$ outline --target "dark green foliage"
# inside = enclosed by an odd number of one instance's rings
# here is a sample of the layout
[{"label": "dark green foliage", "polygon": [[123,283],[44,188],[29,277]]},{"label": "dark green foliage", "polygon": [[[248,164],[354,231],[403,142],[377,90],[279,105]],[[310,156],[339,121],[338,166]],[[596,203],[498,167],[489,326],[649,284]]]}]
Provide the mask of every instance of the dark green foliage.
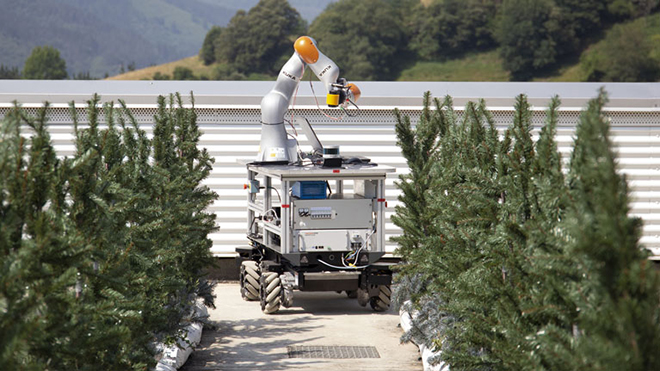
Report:
[{"label": "dark green foliage", "polygon": [[[248,77],[254,73],[266,73],[272,76],[291,53],[291,41],[305,33],[304,23],[299,16],[294,18],[288,16],[288,4],[258,5],[256,0],[236,1],[220,5],[203,0],[156,0],[149,4],[120,0],[110,3],[99,0],[65,0],[55,4],[46,0],[34,0],[29,3],[11,0],[0,17],[0,64],[22,66],[34,45],[47,41],[60,50],[71,71],[89,71],[91,77],[116,74],[122,65],[141,67],[187,57],[198,53],[204,63],[232,63],[234,71]],[[556,72],[556,67],[574,63],[576,57],[614,23],[642,17],[658,11],[658,0],[551,0],[538,2],[544,6],[550,4],[549,23],[541,19],[534,23],[537,29],[531,42],[513,37],[521,42],[508,40],[504,43],[494,41],[498,29],[512,27],[511,23],[503,23],[502,0],[443,0],[423,1],[427,8],[417,0],[396,1],[381,0],[388,4],[382,12],[378,1],[375,8],[366,8],[358,2],[354,5],[361,13],[356,15],[346,6],[348,12],[315,20],[314,30],[323,30],[323,37],[310,33],[320,40],[333,32],[332,55],[354,54],[347,61],[357,66],[358,78],[395,79],[403,69],[419,61],[442,61],[482,49],[504,45],[511,50],[504,55],[515,57],[518,51],[531,63],[516,62],[508,67],[518,80]],[[291,4],[310,20],[332,0],[291,0]],[[268,10],[250,17],[248,10],[255,5]],[[394,15],[382,16],[391,5],[397,9]],[[228,18],[240,8],[233,22],[227,26]],[[404,33],[402,40],[391,36],[400,31]],[[378,18],[373,20],[361,14],[373,14]],[[344,17],[353,27],[342,26]],[[340,61],[341,69],[353,68]],[[382,32],[392,27],[392,34]],[[223,37],[222,30],[231,31]],[[332,5],[327,11],[336,12]],[[381,44],[375,42],[382,39],[387,40]],[[539,50],[530,52],[528,46]]]},{"label": "dark green foliage", "polygon": [[[532,112],[524,96],[517,97],[513,122],[501,138],[484,104],[468,103],[461,117],[454,112],[449,97],[441,106],[436,100],[436,110],[428,110],[430,97],[425,95],[425,109],[416,130],[412,130],[408,117],[398,117],[397,134],[403,154],[409,162],[412,171],[397,184],[402,191],[402,203],[393,219],[404,231],[397,240],[405,264],[401,272],[399,300],[411,299],[419,315],[414,322],[415,330],[405,336],[442,350],[441,358],[454,370],[619,370],[623,369],[648,370],[658,368],[657,348],[660,341],[660,276],[646,259],[647,255],[638,243],[641,225],[639,219],[629,217],[626,179],[617,174],[615,157],[609,137],[607,120],[601,111],[606,98],[602,93],[581,117],[568,178],[564,177],[555,139],[559,99],[554,97],[547,112],[546,123],[535,143],[532,139]],[[426,156],[431,164],[421,161]]]},{"label": "dark green foliage", "polygon": [[249,12],[238,11],[225,28],[211,30],[215,37],[209,35],[206,42],[207,48],[203,50],[204,55],[209,54],[209,49],[213,49],[215,56],[213,60],[220,63],[227,63],[238,72],[247,73],[259,72],[264,73],[274,73],[278,71],[283,63],[282,58],[288,57],[293,53],[292,46],[297,37],[303,34],[306,28],[305,23],[298,12],[290,6],[288,2],[276,0],[260,0]]},{"label": "dark green foliage", "polygon": [[[512,80],[524,80],[556,74],[559,68],[573,63],[588,46],[602,36],[602,32],[614,23],[647,15],[658,10],[659,0],[533,0],[434,0],[428,1],[408,0],[403,1],[381,0],[355,1],[341,0],[330,4],[311,24],[308,34],[316,39],[321,50],[335,61],[347,78],[357,80],[394,80],[400,77],[402,71],[418,62],[442,62],[484,50],[498,48],[504,65]],[[292,52],[291,43],[306,28],[282,9],[283,15],[274,15],[264,9],[266,3],[262,1],[249,12],[238,11],[226,28],[214,27],[207,34],[200,52],[200,57],[206,64],[217,63],[212,78],[216,80],[238,80],[273,77]],[[630,50],[618,56],[621,61],[611,62],[617,66],[633,65],[632,71],[643,70],[645,81],[653,81],[652,67],[656,66],[659,52],[652,51],[649,58],[649,47],[635,48],[641,41],[627,45]],[[606,58],[591,59],[589,74],[602,76],[601,71],[609,67]],[[263,32],[265,15],[270,17],[271,34],[279,36],[278,43]],[[280,19],[290,19],[290,27],[281,26]],[[648,37],[642,42],[652,44],[656,42]],[[630,79],[626,76],[608,79]],[[633,72],[624,75],[640,75]]]},{"label": "dark green foliage", "polygon": [[619,174],[616,156],[610,137],[608,120],[603,114],[603,108],[607,101],[606,95],[602,90],[598,97],[590,102],[577,127],[575,143],[569,169],[568,182],[573,203],[566,225],[567,230],[573,238],[569,246],[571,254],[579,263],[580,270],[586,274],[574,289],[583,295],[575,295],[576,302],[580,309],[578,320],[579,336],[574,347],[577,351],[588,356],[577,360],[580,369],[604,369],[651,370],[660,368],[660,357],[656,351],[660,345],[660,300],[658,272],[647,259],[648,253],[639,243],[642,223],[639,218],[629,216],[630,209],[627,183],[625,177]]},{"label": "dark green foliage", "polygon": [[[308,33],[317,40],[322,51],[331,57],[351,79],[394,79],[405,63],[406,41],[402,26],[402,16],[414,1],[396,2],[388,0],[376,0],[365,2],[342,1],[331,5],[314,21]],[[200,55],[205,63],[219,63],[212,79],[223,80],[253,79],[255,73],[275,74],[293,52],[293,41],[304,34],[306,27],[298,14],[285,3],[272,4],[271,0],[263,0],[248,12],[239,11],[225,28],[215,27],[207,33]],[[368,13],[372,16],[366,18],[361,15]]]},{"label": "dark green foliage", "polygon": [[[167,224],[163,224],[161,236],[169,234],[167,244],[170,252],[177,252],[178,256],[172,254],[172,262],[163,266],[174,266],[181,274],[189,293],[193,292],[198,286],[204,268],[212,264],[210,250],[212,243],[207,234],[215,230],[215,215],[204,211],[218,196],[201,182],[209,176],[214,160],[205,149],[199,150],[197,146],[201,133],[196,123],[196,115],[194,109],[184,109],[181,97],[177,95],[169,97],[169,102],[163,97],[159,97],[159,111],[155,118],[153,146],[154,170],[158,173],[166,175],[158,187],[152,187],[152,192],[156,192],[150,199],[159,201],[162,209],[160,214]],[[155,233],[154,238],[160,237]]]},{"label": "dark green foliage", "polygon": [[[438,137],[446,132],[446,122],[444,122],[444,115],[437,115],[432,110],[430,93],[426,93],[424,97],[424,107],[420,120],[413,130],[409,117],[401,117],[399,111],[395,110],[397,120],[396,131],[398,139],[397,143],[401,148],[403,155],[408,161],[410,173],[405,175],[400,175],[396,186],[403,192],[399,199],[403,205],[396,207],[397,214],[392,216],[392,221],[405,232],[395,239],[399,247],[399,252],[403,258],[411,256],[418,247],[420,240],[428,234],[427,227],[431,221],[428,198],[433,178],[429,175],[437,158]],[[437,98],[434,102],[437,113],[444,108]]]},{"label": "dark green foliage", "polygon": [[650,81],[656,81],[660,79],[660,55],[657,43],[657,37],[653,39],[648,37],[646,29],[647,23],[653,22],[657,24],[660,18],[655,16],[629,23],[616,25],[608,31],[604,40],[595,47],[583,54],[580,63],[584,80],[589,81],[641,82]]},{"label": "dark green foliage", "polygon": [[212,80],[244,80],[248,77],[244,74],[239,72],[229,64],[217,64],[214,68],[212,75]]},{"label": "dark green foliage", "polygon": [[[95,96],[87,105],[89,128],[79,129],[79,119],[73,110],[76,141],[76,151],[67,181],[71,200],[69,216],[89,250],[85,264],[80,270],[77,284],[80,288],[78,296],[87,311],[77,314],[75,343],[88,341],[91,346],[80,349],[85,359],[92,359],[108,368],[138,368],[152,363],[153,351],[146,346],[153,337],[151,316],[155,313],[150,311],[147,304],[152,300],[143,289],[147,283],[137,288],[131,285],[144,279],[144,272],[133,268],[130,263],[135,255],[130,243],[127,225],[131,224],[130,211],[134,206],[133,202],[138,193],[123,184],[131,176],[122,162],[125,148],[121,140],[121,134],[116,126],[115,110],[108,104],[103,107],[107,129],[99,129],[100,115],[99,97]],[[59,368],[69,367],[73,361],[61,356]],[[55,350],[55,354],[66,354],[65,349]],[[154,329],[163,331],[163,327]],[[132,345],[128,350],[126,344]]]},{"label": "dark green foliage", "polygon": [[[161,97],[153,141],[139,127],[126,108],[116,109],[110,104],[100,105],[98,96],[89,101],[86,120],[74,116],[76,154],[72,159],[57,160],[46,129],[46,108],[37,118],[29,118],[18,107],[3,121],[0,144],[0,214],[0,235],[2,259],[0,286],[1,362],[9,369],[146,369],[154,366],[155,341],[172,341],[181,336],[183,317],[188,316],[195,297],[202,296],[208,305],[214,304],[202,271],[212,263],[208,234],[216,229],[213,215],[205,211],[216,195],[200,182],[209,175],[213,161],[206,151],[196,149],[200,134],[193,109],[183,109],[179,95],[168,101]],[[20,126],[23,122],[34,131],[28,147],[20,133]],[[102,121],[108,126],[104,130],[99,125]]]},{"label": "dark green foliage", "polygon": [[[484,101],[479,104],[469,103],[465,108],[463,118],[451,120],[455,123],[448,131],[449,135],[441,142],[440,157],[444,169],[438,171],[440,175],[431,208],[436,214],[430,236],[442,236],[441,240],[429,238],[426,246],[434,251],[428,268],[440,276],[430,286],[439,292],[442,303],[440,310],[449,315],[444,321],[446,341],[441,347],[449,360],[459,368],[478,369],[492,363],[487,354],[472,351],[486,345],[495,334],[492,330],[493,323],[487,320],[491,316],[493,308],[486,306],[486,302],[492,302],[499,290],[471,291],[494,285],[487,278],[483,281],[474,279],[485,273],[497,279],[502,267],[490,259],[497,258],[484,243],[496,230],[497,224],[498,201],[502,196],[495,177],[497,169],[496,153],[500,159],[502,148],[508,148],[499,142],[493,121],[485,109]],[[451,296],[451,294],[472,292],[471,298]],[[474,359],[466,359],[471,354]]]},{"label": "dark green foliage", "polygon": [[605,14],[605,7],[602,0],[555,0],[556,4],[563,14],[565,20],[564,25],[568,27],[573,35],[580,37],[588,35],[598,30],[602,23],[601,17]]},{"label": "dark green foliage", "polygon": [[196,78],[191,69],[185,67],[179,66],[175,67],[175,68],[173,72],[173,80],[196,80]]},{"label": "dark green foliage", "polygon": [[405,9],[399,2],[390,0],[371,0],[359,1],[341,0],[328,6],[325,11],[316,18],[309,28],[309,34],[316,39],[321,50],[336,62],[342,71],[342,75],[353,80],[386,80],[395,79],[402,65],[408,57],[406,51],[406,40],[402,22],[402,13]]},{"label": "dark green foliage", "polygon": [[[562,51],[566,49],[564,43],[566,38],[561,34],[567,31],[563,26],[559,11],[552,0],[508,0],[503,3],[499,34],[499,38],[501,47],[500,52],[503,59],[504,68],[510,71],[512,75],[512,80],[527,80],[540,71],[555,64]],[[574,39],[568,41],[574,43]]]},{"label": "dark green foliage", "polygon": [[607,17],[613,19],[617,20],[635,18],[648,15],[652,12],[657,9],[660,4],[659,0],[606,0]]},{"label": "dark green foliage", "polygon": [[23,70],[23,78],[28,79],[34,79],[55,80],[64,79],[67,77],[66,62],[61,58],[58,50],[50,46],[44,46],[42,47],[35,47],[30,55],[26,60]]},{"label": "dark green foliage", "polygon": [[0,65],[0,79],[20,79],[21,77],[20,71],[19,71],[18,67],[9,67],[4,65]]},{"label": "dark green foliage", "polygon": [[80,72],[82,73],[78,73],[74,74],[73,79],[76,80],[93,80],[96,78],[93,78],[89,72]]},{"label": "dark green foliage", "polygon": [[[513,80],[526,80],[553,69],[565,58],[582,50],[588,41],[613,21],[647,15],[659,6],[657,0],[642,1],[624,0],[617,0],[606,2],[595,0],[584,1],[572,0],[545,0],[541,1],[521,0],[507,0],[503,2],[499,30],[499,40],[505,68],[511,72]],[[643,36],[631,34],[611,37],[630,40],[625,53],[621,53],[618,45],[611,48],[617,50],[615,60],[609,60],[610,55],[588,61],[587,79],[598,82],[603,74],[600,70],[611,70],[615,64],[620,70],[629,68],[634,72],[624,73],[622,77],[615,77],[613,72],[605,81],[642,81],[628,78],[644,73],[652,79],[644,81],[654,81],[653,75],[649,70],[658,65],[657,61],[649,59],[649,47],[643,44],[648,42]]]},{"label": "dark green foliage", "polygon": [[442,60],[469,52],[496,46],[495,37],[495,15],[499,6],[499,2],[486,0],[471,0],[467,1],[455,0],[436,0],[427,5],[418,2],[413,8],[408,16],[404,16],[406,28],[409,35],[409,47],[423,60]]},{"label": "dark green foliage", "polygon": [[153,80],[170,80],[170,76],[166,74],[162,74],[159,72],[155,72],[153,76]]},{"label": "dark green foliage", "polygon": [[210,65],[216,61],[216,51],[215,44],[222,32],[223,28],[218,26],[213,26],[207,33],[205,37],[199,54],[201,59],[205,65]]},{"label": "dark green foliage", "polygon": [[[437,109],[433,111],[425,110],[416,132],[410,136],[406,119],[400,120],[397,126],[398,137],[406,158],[411,159],[411,175],[415,173],[412,169],[420,167],[416,163],[425,164],[425,172],[420,188],[410,180],[399,183],[404,191],[402,201],[412,206],[396,210],[403,213],[393,219],[405,230],[399,240],[404,243],[402,250],[408,264],[404,268],[403,274],[415,277],[413,281],[423,280],[423,291],[414,293],[413,298],[418,299],[424,324],[428,330],[425,341],[432,346],[427,337],[444,338],[443,350],[448,354],[460,352],[463,339],[476,331],[466,333],[466,326],[476,324],[463,319],[465,313],[473,312],[475,306],[484,309],[483,303],[475,298],[471,302],[462,301],[451,295],[472,284],[469,278],[481,269],[480,263],[485,255],[484,246],[479,243],[493,233],[496,221],[498,200],[500,196],[494,175],[498,167],[494,158],[500,149],[496,128],[483,103],[469,103],[462,118],[453,110],[451,98],[447,98],[441,106],[436,100]],[[425,154],[405,149],[428,148],[430,144],[433,150],[426,163],[420,160]],[[414,210],[424,210],[423,219],[417,214],[416,219],[404,220],[410,216],[415,217]],[[433,130],[425,129],[430,126],[425,122],[436,122]],[[474,362],[462,361],[464,365],[477,366]],[[440,306],[434,311],[428,305]],[[429,107],[427,95],[424,107]],[[486,291],[482,295],[494,295]]]},{"label": "dark green foliage", "polygon": [[[46,345],[44,331],[50,330],[57,334],[69,328],[68,323],[59,321],[67,318],[58,318],[62,310],[77,307],[73,289],[76,277],[76,268],[80,263],[85,248],[74,234],[64,233],[70,226],[57,201],[61,201],[61,183],[56,179],[64,172],[63,165],[56,157],[45,126],[45,109],[41,111],[37,120],[26,117],[16,105],[3,120],[0,129],[0,270],[0,361],[5,369],[23,369],[32,370],[45,369],[47,358],[38,357],[39,348]],[[34,130],[34,134],[29,141],[20,134],[22,124]],[[45,207],[50,202],[54,207]]]}]

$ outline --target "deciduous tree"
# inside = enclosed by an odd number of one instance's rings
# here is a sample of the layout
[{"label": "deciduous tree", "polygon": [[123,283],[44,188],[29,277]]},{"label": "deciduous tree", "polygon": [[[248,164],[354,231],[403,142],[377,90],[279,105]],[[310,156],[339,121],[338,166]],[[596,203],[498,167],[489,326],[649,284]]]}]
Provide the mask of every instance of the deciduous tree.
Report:
[{"label": "deciduous tree", "polygon": [[38,46],[33,49],[30,55],[26,60],[23,70],[23,78],[28,79],[61,80],[67,78],[66,63],[61,57],[58,50],[51,46]]},{"label": "deciduous tree", "polygon": [[210,31],[218,34],[214,41],[215,61],[230,64],[236,71],[244,73],[276,73],[284,62],[282,58],[290,56],[293,52],[292,46],[294,41],[305,32],[306,25],[300,14],[285,1],[277,0],[260,0],[258,4],[251,8],[248,12],[240,11],[232,18],[227,26],[222,32]]},{"label": "deciduous tree", "polygon": [[595,47],[583,54],[580,61],[580,65],[584,80],[589,81],[641,82],[652,82],[660,79],[660,56],[653,53],[654,46],[647,35],[644,20],[640,19],[631,23],[615,25],[608,31],[604,40]]},{"label": "deciduous tree", "polygon": [[217,26],[213,26],[207,33],[203,42],[202,47],[200,51],[200,57],[205,65],[210,65],[216,61],[216,44],[224,28]]},{"label": "deciduous tree", "polygon": [[410,49],[415,52],[423,60],[442,60],[469,52],[496,46],[495,35],[495,16],[499,7],[499,2],[487,0],[471,0],[467,1],[451,0],[437,0],[426,4],[420,2],[413,6],[408,14],[404,14],[404,22],[409,39]]},{"label": "deciduous tree", "polygon": [[393,0],[369,0],[359,1],[341,0],[328,6],[325,11],[318,16],[310,26],[309,34],[316,39],[322,52],[335,61],[342,71],[342,75],[351,80],[388,80],[395,79],[402,66],[411,57],[406,52],[406,39],[402,23],[402,12],[405,6]]}]

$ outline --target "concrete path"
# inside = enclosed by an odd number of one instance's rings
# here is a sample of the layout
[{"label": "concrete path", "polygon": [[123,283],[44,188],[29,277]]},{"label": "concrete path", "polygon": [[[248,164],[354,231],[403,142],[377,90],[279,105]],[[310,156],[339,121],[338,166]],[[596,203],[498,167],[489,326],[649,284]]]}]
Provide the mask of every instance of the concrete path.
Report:
[{"label": "concrete path", "polygon": [[[314,370],[422,370],[417,347],[411,344],[399,344],[401,330],[398,326],[399,316],[392,310],[377,314],[368,306],[360,307],[356,299],[348,299],[346,295],[333,292],[294,292],[294,305],[290,308],[282,308],[277,314],[267,315],[262,313],[258,302],[246,302],[241,299],[238,283],[219,283],[216,289],[216,301],[217,309],[210,312],[211,318],[218,326],[217,330],[204,329],[202,343],[180,371],[235,370],[287,370],[291,369]],[[374,346],[381,358],[333,359],[289,358],[287,346]]]}]

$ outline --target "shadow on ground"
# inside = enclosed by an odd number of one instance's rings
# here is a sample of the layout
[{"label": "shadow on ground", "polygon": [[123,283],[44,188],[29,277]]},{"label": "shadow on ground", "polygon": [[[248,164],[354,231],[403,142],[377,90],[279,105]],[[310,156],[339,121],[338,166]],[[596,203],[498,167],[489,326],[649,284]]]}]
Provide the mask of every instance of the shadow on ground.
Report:
[{"label": "shadow on ground", "polygon": [[[356,299],[349,299],[345,293],[327,292],[294,292],[294,302],[292,308],[283,308],[274,315],[278,316],[296,314],[307,314],[315,316],[334,315],[373,315],[375,312],[368,303],[366,307],[360,306]],[[389,309],[383,313],[389,313],[393,309]]]},{"label": "shadow on ground", "polygon": [[[201,343],[180,371],[243,370],[286,370],[290,369],[313,370],[419,370],[418,352],[415,346],[402,346],[399,342],[400,331],[397,327],[398,317],[393,309],[382,313],[375,313],[369,305],[363,307],[358,304],[356,299],[349,299],[345,293],[327,292],[294,292],[294,302],[292,308],[282,308],[277,314],[267,315],[261,312],[259,302],[247,302],[241,299],[239,285],[235,283],[221,283],[215,288],[218,308],[210,311],[211,319],[217,328],[204,330]],[[289,358],[287,351],[288,346],[376,346],[381,358],[370,359]]]},{"label": "shadow on ground", "polygon": [[[313,324],[315,319],[311,317],[288,319],[278,319],[276,323],[270,317],[232,321],[224,321],[218,324],[216,329],[204,329],[202,340],[198,348],[180,371],[215,370],[230,370],[234,368],[249,370],[285,370],[291,366],[285,364],[280,365],[276,363],[289,357],[286,352],[287,346],[294,345],[317,339],[313,334],[314,330],[320,327]],[[297,366],[302,367],[307,363],[317,365],[319,360],[303,360],[295,362]],[[258,344],[251,340],[260,339]],[[262,341],[267,339],[274,339],[271,341]]]}]

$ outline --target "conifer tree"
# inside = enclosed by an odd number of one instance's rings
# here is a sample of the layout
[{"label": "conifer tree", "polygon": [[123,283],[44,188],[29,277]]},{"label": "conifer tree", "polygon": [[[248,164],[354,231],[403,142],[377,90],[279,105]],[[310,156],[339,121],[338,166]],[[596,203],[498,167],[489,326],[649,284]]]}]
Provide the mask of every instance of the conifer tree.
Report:
[{"label": "conifer tree", "polygon": [[659,275],[648,260],[648,253],[639,243],[642,223],[639,218],[629,216],[630,209],[627,183],[625,177],[619,174],[616,156],[609,134],[609,122],[602,110],[608,98],[602,89],[599,96],[590,102],[577,127],[574,149],[571,158],[568,179],[572,204],[566,227],[572,237],[569,247],[570,257],[577,262],[582,279],[576,282],[574,295],[578,314],[578,319],[574,335],[573,357],[568,359],[581,369],[596,370],[651,370],[660,368],[660,357],[657,350],[660,346],[660,306]]},{"label": "conifer tree", "polygon": [[[153,143],[139,127],[124,103],[119,114],[112,104],[99,105],[100,98],[96,95],[87,103],[87,127],[83,129],[73,108],[76,152],[73,159],[57,159],[46,128],[46,107],[34,119],[16,107],[2,122],[0,133],[0,251],[2,258],[0,281],[0,362],[10,369],[149,369],[155,365],[155,341],[174,341],[185,335],[183,318],[189,315],[197,295],[204,297],[208,305],[213,305],[212,288],[203,278],[203,269],[211,262],[209,233],[215,229],[214,216],[205,210],[217,195],[201,184],[210,171],[212,160],[206,151],[196,149],[200,135],[193,110],[184,110],[178,96],[178,107],[162,108],[171,130],[157,140],[171,151],[168,166],[162,166],[151,161]],[[34,132],[28,145],[20,130],[23,123]]]},{"label": "conifer tree", "polygon": [[[435,343],[443,351],[442,358],[458,370],[533,368],[541,363],[527,338],[537,332],[539,327],[548,323],[565,325],[556,311],[543,309],[559,302],[555,280],[547,285],[543,275],[549,271],[536,261],[550,261],[557,258],[559,241],[552,232],[556,229],[565,203],[544,196],[544,191],[552,191],[558,197],[565,188],[552,182],[562,179],[560,158],[554,142],[558,102],[555,98],[548,111],[548,122],[542,132],[538,143],[534,144],[531,137],[531,111],[524,96],[518,96],[514,121],[501,140],[484,103],[467,105],[463,119],[459,121],[450,104],[443,112],[451,124],[439,145],[436,167],[438,175],[429,198],[429,208],[433,217],[427,235],[421,238],[419,253],[408,257],[417,261],[411,265],[433,277],[418,301],[418,308],[425,310],[417,320],[419,325],[427,325],[427,336],[443,341]],[[543,154],[543,158],[537,157],[537,150]],[[543,226],[551,232],[539,231]],[[429,302],[435,303],[436,308],[429,307]]]},{"label": "conifer tree", "polygon": [[520,369],[567,369],[573,369],[560,361],[557,356],[557,348],[547,341],[556,337],[564,337],[572,333],[575,320],[575,306],[569,295],[569,281],[579,278],[574,263],[566,258],[566,248],[568,237],[562,231],[561,223],[565,220],[569,203],[568,190],[565,184],[561,159],[555,140],[558,110],[560,99],[554,96],[547,111],[546,124],[542,129],[535,146],[536,154],[532,168],[532,182],[534,191],[531,196],[533,205],[531,217],[526,223],[527,243],[524,266],[529,277],[524,298],[521,302],[521,314],[523,319],[532,326],[527,328],[521,341],[521,348],[526,350]]},{"label": "conifer tree", "polygon": [[[460,335],[475,322],[465,322],[461,317],[461,313],[471,310],[462,302],[456,301],[453,296],[469,276],[473,274],[482,253],[477,236],[484,236],[491,228],[494,221],[498,193],[494,183],[493,173],[496,169],[494,159],[499,147],[497,131],[483,101],[478,104],[468,103],[462,119],[454,112],[451,99],[447,96],[442,107],[434,112],[443,124],[443,134],[439,139],[439,148],[435,163],[431,165],[429,174],[433,174],[431,188],[428,192],[426,212],[430,217],[424,225],[425,231],[423,236],[411,236],[419,245],[408,258],[413,261],[412,266],[429,278],[426,290],[417,294],[420,313],[416,320],[419,325],[433,326],[423,339],[431,347],[434,339],[444,338],[443,350],[451,351],[453,347],[460,347]],[[406,137],[400,133],[399,140],[406,143]],[[474,302],[470,305],[482,306],[482,303]],[[483,188],[474,187],[479,183]],[[448,337],[452,332],[455,338]],[[428,163],[421,162],[428,167]]]},{"label": "conifer tree", "polygon": [[[16,104],[2,122],[0,134],[0,252],[2,259],[0,278],[0,361],[5,369],[44,369],[53,357],[45,357],[43,352],[48,346],[57,349],[59,344],[50,344],[49,334],[63,334],[70,329],[68,319],[77,306],[74,290],[76,279],[76,267],[80,265],[85,248],[75,233],[71,233],[72,228],[58,203],[62,200],[61,177],[66,166],[57,158],[46,128],[46,107],[35,117],[28,117]],[[34,131],[28,144],[21,132],[22,125]]]},{"label": "conifer tree", "polygon": [[509,370],[522,369],[528,362],[525,356],[525,351],[529,351],[523,339],[526,334],[534,331],[534,324],[529,322],[532,318],[521,315],[529,290],[535,280],[535,272],[528,269],[526,263],[532,247],[529,243],[529,223],[533,216],[535,193],[532,170],[536,154],[531,135],[531,111],[525,96],[520,94],[516,99],[513,123],[504,136],[511,139],[511,146],[496,159],[500,164],[497,176],[501,192],[497,226],[495,233],[485,241],[489,248],[486,260],[491,261],[491,269],[484,271],[486,285],[482,285],[477,289],[492,293],[489,301],[491,310],[487,314],[486,322],[492,325],[491,335],[486,343],[480,345],[488,350],[488,360],[501,369]]},{"label": "conifer tree", "polygon": [[[218,195],[201,182],[210,174],[214,160],[205,149],[201,151],[196,148],[201,134],[197,125],[194,108],[184,109],[181,95],[170,95],[168,102],[164,97],[159,97],[159,108],[154,129],[154,171],[166,177],[159,187],[154,187],[155,197],[163,209],[165,223],[161,227],[169,232],[165,235],[176,236],[166,243],[171,243],[171,262],[183,274],[181,278],[186,282],[188,293],[195,292],[203,282],[202,277],[203,269],[214,263],[210,250],[212,243],[207,234],[217,229],[215,225],[215,215],[204,211]],[[212,297],[206,296],[207,303],[212,304]]]},{"label": "conifer tree", "polygon": [[446,123],[443,114],[438,114],[444,109],[438,98],[434,99],[435,111],[431,110],[431,100],[430,91],[424,94],[422,114],[414,130],[408,116],[402,117],[399,111],[395,109],[397,142],[401,148],[403,156],[407,159],[410,172],[404,175],[400,175],[397,186],[403,194],[398,198],[402,205],[396,207],[397,214],[392,216],[392,221],[404,231],[401,236],[392,239],[398,243],[398,253],[412,264],[412,259],[408,259],[420,245],[422,239],[428,235],[428,228],[433,217],[428,207],[429,192],[437,175],[434,171],[439,140],[446,130]]},{"label": "conifer tree", "polygon": [[[607,118],[601,112],[607,97],[601,92],[580,119],[568,179],[562,173],[561,160],[555,140],[559,99],[552,99],[538,142],[532,142],[531,111],[524,96],[517,97],[513,123],[500,140],[490,117],[483,104],[468,104],[460,121],[449,103],[436,114],[445,115],[446,131],[439,139],[434,165],[428,173],[436,174],[424,197],[416,195],[407,200],[424,200],[429,210],[425,234],[406,235],[415,247],[406,257],[409,270],[405,271],[404,289],[415,301],[419,315],[414,321],[419,332],[414,337],[443,351],[440,356],[453,370],[618,370],[622,369],[647,370],[658,368],[657,350],[660,336],[660,280],[658,272],[651,267],[644,249],[639,244],[640,220],[629,216],[626,179],[617,173],[615,155],[609,138]],[[412,137],[402,130],[398,137],[403,147],[413,142]],[[408,192],[414,192],[414,184],[407,184]]]},{"label": "conifer tree", "polygon": [[499,292],[489,280],[492,271],[501,272],[501,265],[496,262],[497,257],[485,242],[497,230],[499,202],[502,193],[497,180],[498,165],[496,160],[503,147],[499,140],[493,120],[485,108],[485,104],[482,100],[478,105],[473,103],[466,105],[463,122],[457,128],[455,150],[443,151],[453,172],[453,184],[448,184],[443,198],[440,191],[436,207],[445,210],[437,223],[446,225],[443,233],[449,237],[440,257],[450,269],[440,277],[445,281],[443,310],[454,319],[445,332],[441,347],[444,359],[457,369],[486,369],[493,363],[488,345],[492,340],[494,324],[488,320],[492,315],[493,306]]},{"label": "conifer tree", "polygon": [[[87,128],[81,130],[78,116],[73,108],[76,153],[69,163],[68,193],[71,200],[68,210],[69,217],[79,235],[88,247],[84,264],[78,267],[76,289],[78,308],[72,313],[70,330],[64,335],[69,343],[58,341],[68,347],[79,344],[75,352],[62,350],[54,361],[58,368],[83,368],[91,366],[108,369],[142,369],[154,363],[153,352],[146,347],[153,337],[144,313],[145,304],[151,300],[139,286],[133,286],[141,270],[133,270],[129,264],[133,253],[127,242],[127,212],[132,206],[134,193],[123,185],[123,148],[115,122],[113,107],[109,103],[101,110],[99,97],[95,95],[87,104]],[[101,112],[105,112],[106,129],[100,129]]]},{"label": "conifer tree", "polygon": [[[555,309],[558,305],[556,281],[546,278],[552,275],[546,264],[561,252],[560,246],[564,242],[554,236],[553,232],[560,220],[557,214],[557,200],[562,200],[563,183],[547,183],[561,178],[560,158],[554,142],[554,137],[559,99],[553,99],[547,112],[547,120],[537,143],[532,142],[531,110],[524,95],[519,95],[516,100],[513,125],[506,131],[505,138],[511,138],[511,144],[498,156],[499,170],[497,177],[502,191],[496,232],[485,241],[489,249],[484,260],[490,262],[491,269],[484,271],[481,279],[474,282],[485,282],[473,289],[479,292],[485,291],[491,293],[489,309],[484,322],[491,324],[491,335],[484,344],[475,344],[484,349],[485,358],[495,369],[510,370],[538,369],[543,362],[537,355],[538,349],[528,339],[539,331],[540,327],[550,324],[562,323],[560,313]],[[549,203],[545,192],[551,192],[556,198]],[[560,211],[566,204],[559,202]]]}]

